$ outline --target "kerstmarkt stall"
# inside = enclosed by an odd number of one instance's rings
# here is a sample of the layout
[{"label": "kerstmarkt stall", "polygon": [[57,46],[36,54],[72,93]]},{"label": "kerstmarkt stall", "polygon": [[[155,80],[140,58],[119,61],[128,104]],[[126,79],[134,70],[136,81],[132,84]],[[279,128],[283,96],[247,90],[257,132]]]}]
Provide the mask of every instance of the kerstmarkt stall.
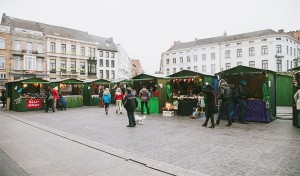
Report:
[{"label": "kerstmarkt stall", "polygon": [[28,111],[40,110],[45,109],[46,88],[50,83],[49,81],[39,78],[28,78],[26,79],[21,79],[13,81],[6,83],[6,91],[7,99],[8,99],[7,103],[9,107],[6,107],[10,110],[21,112]]},{"label": "kerstmarkt stall", "polygon": [[[246,121],[266,122],[270,122],[276,118],[276,73],[269,70],[265,70],[243,66],[238,66],[218,73],[215,75],[219,75],[219,79],[223,79],[230,85],[234,85],[235,88],[239,86],[241,80],[246,80],[246,88],[248,95],[248,100],[246,100],[247,108],[245,118]],[[238,119],[239,108],[237,104],[234,110],[234,115],[233,119]],[[225,114],[221,111],[222,115]]]},{"label": "kerstmarkt stall", "polygon": [[69,79],[64,79],[52,80],[51,83],[51,88],[56,87],[58,87],[58,92],[64,96],[67,102],[67,108],[82,107],[83,105],[83,81],[72,78],[67,78]]},{"label": "kerstmarkt stall", "polygon": [[105,88],[108,88],[110,83],[110,81],[105,79],[95,79],[93,80],[85,80],[84,86],[83,89],[83,102],[84,106],[98,106],[99,104],[99,86],[101,86]]}]

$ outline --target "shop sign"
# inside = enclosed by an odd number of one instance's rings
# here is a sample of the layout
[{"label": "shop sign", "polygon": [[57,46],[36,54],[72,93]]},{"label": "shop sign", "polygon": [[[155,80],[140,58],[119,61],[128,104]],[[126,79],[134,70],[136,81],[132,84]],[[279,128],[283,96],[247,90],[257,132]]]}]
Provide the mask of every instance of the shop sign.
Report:
[{"label": "shop sign", "polygon": [[41,108],[42,103],[41,100],[42,99],[27,99],[26,102],[26,108],[30,108],[28,109],[33,108]]}]

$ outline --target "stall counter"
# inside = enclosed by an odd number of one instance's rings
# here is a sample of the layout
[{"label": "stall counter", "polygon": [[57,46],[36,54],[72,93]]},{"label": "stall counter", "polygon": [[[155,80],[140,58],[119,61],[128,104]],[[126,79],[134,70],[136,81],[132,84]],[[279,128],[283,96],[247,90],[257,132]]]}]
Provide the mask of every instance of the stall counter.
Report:
[{"label": "stall counter", "polygon": [[185,116],[189,116],[192,115],[193,109],[195,107],[197,107],[197,101],[199,100],[195,99],[191,99],[187,98],[180,99],[179,97],[178,102],[178,108],[177,115]]},{"label": "stall counter", "polygon": [[63,98],[64,96],[67,102],[67,108],[83,107],[83,97],[80,95],[64,95]]},{"label": "stall counter", "polygon": [[[159,102],[157,97],[153,97],[149,99],[148,103],[150,114],[159,114]],[[136,97],[136,98],[138,102],[138,111],[141,112],[141,102],[139,97]],[[144,114],[147,114],[147,110],[145,106],[144,107]]]},{"label": "stall counter", "polygon": [[19,112],[33,111],[38,110],[45,110],[45,98],[39,98],[25,97],[21,97],[17,99],[13,102],[12,110]]}]

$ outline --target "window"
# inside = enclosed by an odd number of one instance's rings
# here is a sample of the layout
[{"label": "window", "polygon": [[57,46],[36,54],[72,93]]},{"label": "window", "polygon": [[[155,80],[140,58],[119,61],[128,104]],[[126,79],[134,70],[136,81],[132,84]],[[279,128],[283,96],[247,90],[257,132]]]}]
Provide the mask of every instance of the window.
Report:
[{"label": "window", "polygon": [[111,78],[114,79],[115,79],[115,71],[113,69],[111,72]]},{"label": "window", "polygon": [[56,60],[55,59],[51,59],[50,62],[50,73],[56,73]]},{"label": "window", "polygon": [[205,74],[206,70],[206,65],[202,65],[202,72],[204,72]]},{"label": "window", "polygon": [[276,38],[276,40],[281,40],[281,38]]},{"label": "window", "polygon": [[91,57],[95,58],[95,47],[94,49],[93,47],[91,53],[92,51],[91,56]]},{"label": "window", "polygon": [[216,65],[215,64],[211,64],[211,73],[214,74],[215,74],[216,70]]},{"label": "window", "polygon": [[81,47],[81,56],[85,56],[85,47]]},{"label": "window", "polygon": [[106,60],[106,67],[109,67],[109,60]]},{"label": "window", "polygon": [[71,61],[71,72],[76,72],[76,61]]},{"label": "window", "polygon": [[37,44],[37,49],[38,53],[43,53],[43,44],[39,44],[41,43]]},{"label": "window", "polygon": [[289,47],[288,46],[286,47],[287,55],[290,53],[288,51]]},{"label": "window", "polygon": [[109,70],[106,70],[106,79],[109,79]]},{"label": "window", "polygon": [[88,57],[91,57],[91,50],[92,50],[90,46],[88,49]]},{"label": "window", "polygon": [[27,48],[27,51],[32,51],[32,44],[33,43],[29,42],[27,44],[26,50]]},{"label": "window", "polygon": [[5,73],[1,73],[0,76],[1,79],[5,79],[6,78],[6,74]]},{"label": "window", "polygon": [[268,61],[266,60],[262,60],[262,69],[263,69],[267,70],[268,68]]},{"label": "window", "polygon": [[226,63],[225,68],[226,66],[226,70],[231,68],[231,63]]},{"label": "window", "polygon": [[173,73],[176,73],[176,68],[173,68]]},{"label": "window", "polygon": [[255,61],[250,61],[249,63],[249,67],[255,68]]},{"label": "window", "polygon": [[194,71],[198,72],[196,71],[198,71],[198,66],[194,66]]},{"label": "window", "polygon": [[263,39],[260,41],[267,41],[267,39]]},{"label": "window", "polygon": [[211,53],[211,58],[212,60],[215,59],[215,53],[213,53],[215,52]]},{"label": "window", "polygon": [[176,58],[173,58],[173,63],[176,64]]},{"label": "window", "polygon": [[184,70],[183,69],[183,67],[180,67],[180,71]]},{"label": "window", "polygon": [[180,63],[183,63],[183,57],[180,57]]},{"label": "window", "polygon": [[80,62],[80,74],[83,75],[85,74],[85,62]]},{"label": "window", "polygon": [[99,51],[99,57],[103,57],[103,51]]},{"label": "window", "polygon": [[166,69],[166,74],[169,75],[170,73],[169,74],[169,69]]},{"label": "window", "polygon": [[194,55],[194,62],[197,62],[198,60],[198,55]]},{"label": "window", "polygon": [[242,65],[242,62],[237,62],[237,66]]},{"label": "window", "polygon": [[43,71],[43,59],[41,58],[37,58],[37,71]]},{"label": "window", "polygon": [[5,39],[1,38],[0,39],[0,49],[5,49]]},{"label": "window", "polygon": [[114,68],[115,66],[115,61],[113,60],[111,60],[111,67]]},{"label": "window", "polygon": [[250,47],[249,50],[249,56],[254,56],[255,54],[255,48],[254,47]]},{"label": "window", "polygon": [[192,67],[187,67],[187,70],[190,70],[191,68]]},{"label": "window", "polygon": [[187,62],[190,62],[190,56],[187,56]]},{"label": "window", "polygon": [[276,53],[282,53],[282,49],[281,45],[276,45]]},{"label": "window", "polygon": [[66,54],[66,44],[61,44],[61,53]]},{"label": "window", "polygon": [[51,53],[55,53],[55,44],[56,43],[52,42],[50,44],[50,51]]},{"label": "window", "polygon": [[99,65],[101,66],[99,67],[103,67],[103,59],[100,59]]},{"label": "window", "polygon": [[17,51],[21,50],[20,45],[20,41],[14,41],[14,50],[19,50]]},{"label": "window", "polygon": [[169,59],[166,59],[166,64],[169,64]]},{"label": "window", "polygon": [[292,47],[290,47],[290,54],[292,57]]},{"label": "window", "polygon": [[36,57],[34,56],[24,56],[24,70],[36,70]]},{"label": "window", "polygon": [[66,71],[66,60],[61,60],[60,64],[61,62],[60,67],[61,71],[64,72]]},{"label": "window", "polygon": [[4,56],[0,56],[0,69],[5,69],[5,57]]},{"label": "window", "polygon": [[103,70],[100,70],[100,78],[103,78]]},{"label": "window", "polygon": [[206,54],[202,54],[202,61],[205,61],[206,59]]},{"label": "window", "polygon": [[294,55],[296,58],[296,49],[294,49]]},{"label": "window", "polygon": [[71,45],[71,54],[77,55],[76,54],[76,46],[75,45]]},{"label": "window", "polygon": [[287,59],[287,71],[289,67],[289,61]]},{"label": "window", "polygon": [[237,49],[237,57],[242,57],[242,49]]},{"label": "window", "polygon": [[111,58],[115,58],[115,53],[111,53]]},{"label": "window", "polygon": [[13,57],[14,61],[14,69],[16,70],[20,70],[21,68],[20,57],[19,56],[15,56]]},{"label": "window", "polygon": [[109,58],[109,52],[106,52],[106,58]]},{"label": "window", "polygon": [[226,50],[225,53],[225,58],[230,58],[230,50]]},{"label": "window", "polygon": [[282,70],[282,60],[277,60],[276,63],[276,71],[281,72]]},{"label": "window", "polygon": [[261,49],[261,53],[264,54],[268,54],[268,47],[266,46],[262,46]]}]

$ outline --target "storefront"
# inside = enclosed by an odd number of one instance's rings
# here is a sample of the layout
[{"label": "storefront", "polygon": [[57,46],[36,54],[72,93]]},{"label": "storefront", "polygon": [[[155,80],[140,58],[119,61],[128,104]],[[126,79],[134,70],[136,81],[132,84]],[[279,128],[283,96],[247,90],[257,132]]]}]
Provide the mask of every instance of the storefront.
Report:
[{"label": "storefront", "polygon": [[200,96],[205,83],[209,83],[210,84],[215,88],[215,92],[217,92],[218,86],[218,81],[216,76],[206,75],[196,72],[188,70],[183,70],[181,71],[171,75],[167,76],[168,81],[167,82],[168,91],[167,95],[169,103],[170,102],[174,102],[176,99],[178,102],[178,110],[177,115],[187,116],[191,115],[193,111],[193,108],[197,106],[198,96]]},{"label": "storefront", "polygon": [[82,93],[83,87],[83,81],[71,78],[69,79],[63,79],[52,81],[51,82],[51,88],[58,87],[58,91],[60,95],[61,94],[66,98],[67,104],[67,108],[82,107],[83,105],[83,91]]},{"label": "storefront", "polygon": [[6,90],[8,109],[11,110],[20,112],[29,111],[40,110],[45,109],[46,88],[51,83],[46,80],[45,80],[38,78],[29,78],[27,79],[22,79],[6,83]]},{"label": "storefront", "polygon": [[[219,73],[215,75],[219,75],[219,79],[224,79],[230,86],[234,85],[235,88],[240,85],[241,80],[246,80],[246,87],[248,95],[248,100],[246,100],[247,108],[245,118],[246,121],[266,122],[270,122],[276,118],[276,73],[272,71],[242,66],[238,66]],[[234,109],[234,115],[233,119],[238,120],[239,108],[237,104]],[[223,115],[225,113],[219,112]]]},{"label": "storefront", "polygon": [[83,102],[84,106],[98,106],[99,104],[99,91],[100,87],[107,88],[109,87],[110,81],[103,79],[97,79],[93,80],[86,80],[84,84],[83,91]]}]

